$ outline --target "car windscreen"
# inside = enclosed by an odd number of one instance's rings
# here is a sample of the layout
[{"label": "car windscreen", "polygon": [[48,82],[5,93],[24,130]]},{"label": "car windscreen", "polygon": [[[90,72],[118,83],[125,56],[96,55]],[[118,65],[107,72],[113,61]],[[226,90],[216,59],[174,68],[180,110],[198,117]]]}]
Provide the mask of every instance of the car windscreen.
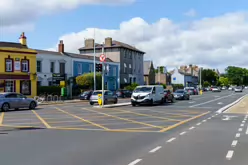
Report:
[{"label": "car windscreen", "polygon": [[152,87],[139,87],[135,89],[134,92],[134,93],[143,92],[151,92],[152,91]]},{"label": "car windscreen", "polygon": [[176,90],[175,93],[184,93],[184,91],[182,90]]},{"label": "car windscreen", "polygon": [[95,95],[102,94],[102,92],[100,91],[96,91],[91,95]]},{"label": "car windscreen", "polygon": [[83,94],[89,94],[90,92],[91,91],[87,91],[83,92]]}]

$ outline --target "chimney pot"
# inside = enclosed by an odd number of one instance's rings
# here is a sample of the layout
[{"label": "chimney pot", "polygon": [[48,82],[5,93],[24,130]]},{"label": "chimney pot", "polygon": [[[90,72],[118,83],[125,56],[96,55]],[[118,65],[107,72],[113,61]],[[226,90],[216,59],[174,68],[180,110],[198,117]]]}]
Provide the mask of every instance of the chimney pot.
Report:
[{"label": "chimney pot", "polygon": [[112,38],[110,37],[106,38],[105,39],[105,46],[107,47],[111,47],[112,45]]},{"label": "chimney pot", "polygon": [[88,48],[93,48],[94,46],[94,41],[95,43],[94,39],[86,39],[85,42],[85,47]]},{"label": "chimney pot", "polygon": [[63,53],[64,53],[64,45],[63,40],[60,40],[59,44],[58,45],[58,52]]}]

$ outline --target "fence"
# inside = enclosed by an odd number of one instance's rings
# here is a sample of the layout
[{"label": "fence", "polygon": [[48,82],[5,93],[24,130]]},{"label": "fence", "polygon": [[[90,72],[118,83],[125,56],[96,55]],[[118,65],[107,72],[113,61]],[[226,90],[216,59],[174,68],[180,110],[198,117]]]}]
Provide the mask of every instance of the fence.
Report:
[{"label": "fence", "polygon": [[61,102],[62,101],[62,97],[57,95],[50,95],[44,96],[46,95],[43,95],[39,96],[35,96],[34,99],[39,103],[37,104],[46,103],[52,103]]}]

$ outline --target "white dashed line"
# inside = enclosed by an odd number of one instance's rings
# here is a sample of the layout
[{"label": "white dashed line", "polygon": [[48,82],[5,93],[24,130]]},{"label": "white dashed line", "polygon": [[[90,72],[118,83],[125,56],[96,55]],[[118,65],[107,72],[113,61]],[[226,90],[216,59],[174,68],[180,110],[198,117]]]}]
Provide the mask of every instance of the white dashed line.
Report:
[{"label": "white dashed line", "polygon": [[231,145],[233,147],[235,147],[237,145],[238,141],[236,140],[234,140]]},{"label": "white dashed line", "polygon": [[245,125],[243,124],[239,125],[242,127]]},{"label": "white dashed line", "polygon": [[168,143],[173,141],[177,138],[172,138],[167,141]]},{"label": "white dashed line", "polygon": [[242,123],[245,123],[245,121],[242,121]]},{"label": "white dashed line", "polygon": [[238,131],[240,132],[244,129],[241,128],[239,128]]},{"label": "white dashed line", "polygon": [[240,133],[237,133],[235,137],[238,138],[236,137],[240,137]]},{"label": "white dashed line", "polygon": [[201,121],[204,122],[206,122],[206,120]]},{"label": "white dashed line", "polygon": [[212,118],[215,117],[213,114]]},{"label": "white dashed line", "polygon": [[226,156],[226,159],[230,160],[232,158],[234,151],[230,150],[229,150]]},{"label": "white dashed line", "polygon": [[190,127],[189,130],[191,130],[195,128],[196,127]]},{"label": "white dashed line", "polygon": [[183,135],[187,132],[181,132],[180,135]]},{"label": "white dashed line", "polygon": [[195,124],[198,126],[202,124],[200,123]]},{"label": "white dashed line", "polygon": [[247,127],[246,134],[248,134],[248,125]]},{"label": "white dashed line", "polygon": [[134,165],[141,161],[143,159],[136,159],[136,160],[128,164],[129,165]]},{"label": "white dashed line", "polygon": [[157,151],[161,148],[163,147],[161,146],[159,146],[155,148],[148,152],[153,153]]},{"label": "white dashed line", "polygon": [[211,118],[212,117],[207,118],[210,120]]}]

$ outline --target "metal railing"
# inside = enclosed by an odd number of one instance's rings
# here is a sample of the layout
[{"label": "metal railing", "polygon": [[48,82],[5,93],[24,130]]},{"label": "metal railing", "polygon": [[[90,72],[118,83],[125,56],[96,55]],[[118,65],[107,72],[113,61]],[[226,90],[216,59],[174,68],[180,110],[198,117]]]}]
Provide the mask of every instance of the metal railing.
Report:
[{"label": "metal railing", "polygon": [[62,100],[62,96],[56,95],[46,95],[48,96],[44,95],[39,95],[41,96],[35,96],[34,99],[35,100],[39,103],[37,104],[46,103],[55,103],[63,101]]}]

